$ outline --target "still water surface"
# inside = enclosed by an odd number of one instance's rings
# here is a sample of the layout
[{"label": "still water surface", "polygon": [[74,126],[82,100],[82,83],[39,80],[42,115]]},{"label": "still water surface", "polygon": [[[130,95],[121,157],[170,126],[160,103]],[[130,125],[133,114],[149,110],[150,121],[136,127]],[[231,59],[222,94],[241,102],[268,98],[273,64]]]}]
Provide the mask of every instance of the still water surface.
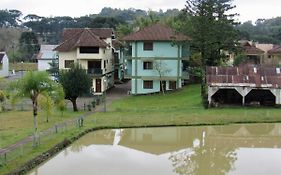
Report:
[{"label": "still water surface", "polygon": [[109,130],[103,130],[90,133],[86,135],[42,165],[32,171],[29,175],[194,175],[262,175],[266,174],[271,175],[281,175],[281,124],[253,124],[251,125],[208,126],[206,127],[180,127],[158,128],[127,129]]}]

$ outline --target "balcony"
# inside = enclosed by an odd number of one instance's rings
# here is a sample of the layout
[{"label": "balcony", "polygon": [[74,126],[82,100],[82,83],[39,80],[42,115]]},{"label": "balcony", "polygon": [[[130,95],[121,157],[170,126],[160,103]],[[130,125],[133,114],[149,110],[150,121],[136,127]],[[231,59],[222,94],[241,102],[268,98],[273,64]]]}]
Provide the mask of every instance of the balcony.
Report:
[{"label": "balcony", "polygon": [[87,73],[91,75],[99,76],[103,74],[103,72],[101,68],[89,68],[88,70],[87,68]]}]

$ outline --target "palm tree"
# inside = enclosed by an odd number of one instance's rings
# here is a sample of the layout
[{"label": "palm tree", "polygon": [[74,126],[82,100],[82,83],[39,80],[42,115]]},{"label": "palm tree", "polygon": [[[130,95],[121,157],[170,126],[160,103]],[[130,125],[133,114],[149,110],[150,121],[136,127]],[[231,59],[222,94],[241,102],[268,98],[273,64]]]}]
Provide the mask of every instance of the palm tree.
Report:
[{"label": "palm tree", "polygon": [[64,99],[64,95],[62,95],[62,87],[58,84],[50,79],[48,74],[45,72],[28,72],[23,78],[11,83],[10,88],[11,92],[14,96],[19,98],[28,97],[31,99],[32,103],[33,110],[34,126],[34,146],[38,146],[38,123],[37,119],[38,107],[38,98],[39,96],[50,97],[56,102],[60,102],[59,101]]}]

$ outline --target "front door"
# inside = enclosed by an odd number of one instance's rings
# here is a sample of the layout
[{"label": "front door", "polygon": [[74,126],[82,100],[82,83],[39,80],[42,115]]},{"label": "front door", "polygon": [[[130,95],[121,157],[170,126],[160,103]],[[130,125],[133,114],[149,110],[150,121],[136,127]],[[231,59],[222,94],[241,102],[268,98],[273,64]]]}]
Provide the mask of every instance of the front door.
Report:
[{"label": "front door", "polygon": [[101,79],[96,79],[96,93],[100,93],[101,91]]},{"label": "front door", "polygon": [[166,91],[166,81],[160,81],[160,89],[161,93],[163,90]]}]

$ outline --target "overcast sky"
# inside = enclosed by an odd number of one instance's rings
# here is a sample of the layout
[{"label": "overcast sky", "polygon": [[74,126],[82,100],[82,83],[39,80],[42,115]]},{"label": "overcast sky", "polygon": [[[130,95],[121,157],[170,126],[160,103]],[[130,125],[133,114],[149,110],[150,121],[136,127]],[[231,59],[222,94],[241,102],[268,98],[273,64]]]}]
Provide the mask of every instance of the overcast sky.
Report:
[{"label": "overcast sky", "polygon": [[[121,8],[122,9],[132,7],[138,9],[150,10],[148,9],[157,10],[161,9],[165,10],[169,8],[174,8],[183,9],[186,0],[0,0],[0,9],[16,9],[22,11],[24,15],[31,14],[36,14],[40,16],[50,17],[51,16],[66,16],[77,17],[86,15],[99,13],[103,7]],[[263,18],[270,18],[274,17],[281,16],[281,0],[234,0],[234,4],[238,7],[235,10],[235,12],[240,14],[239,19],[240,21],[244,22],[248,20],[256,21],[256,19]]]}]

